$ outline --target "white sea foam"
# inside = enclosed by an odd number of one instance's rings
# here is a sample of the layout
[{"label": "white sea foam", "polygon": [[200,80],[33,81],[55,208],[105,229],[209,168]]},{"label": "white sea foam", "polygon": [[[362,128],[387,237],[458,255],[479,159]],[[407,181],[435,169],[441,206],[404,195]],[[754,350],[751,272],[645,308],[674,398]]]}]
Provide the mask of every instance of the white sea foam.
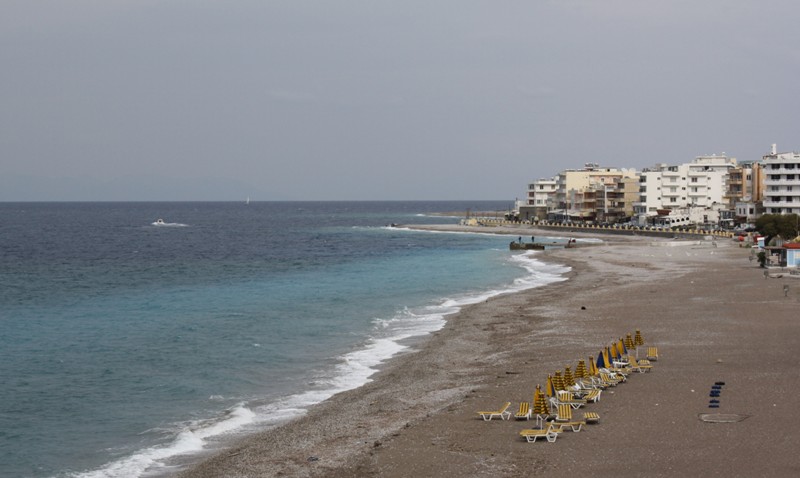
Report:
[{"label": "white sea foam", "polygon": [[164,466],[164,460],[173,457],[198,452],[205,447],[207,438],[218,436],[240,428],[254,421],[255,413],[241,404],[229,410],[223,418],[219,419],[193,422],[184,426],[169,444],[151,447],[140,450],[128,457],[112,462],[97,470],[70,475],[82,478],[125,478],[142,476],[146,471],[156,471]]}]

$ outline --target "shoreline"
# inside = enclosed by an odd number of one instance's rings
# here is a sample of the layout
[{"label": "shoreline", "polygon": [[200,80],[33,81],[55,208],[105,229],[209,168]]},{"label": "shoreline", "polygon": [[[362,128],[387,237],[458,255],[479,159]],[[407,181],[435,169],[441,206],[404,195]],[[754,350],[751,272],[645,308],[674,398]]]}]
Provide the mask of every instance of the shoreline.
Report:
[{"label": "shoreline", "polygon": [[[615,237],[613,241],[579,249],[553,250],[537,254],[538,259],[571,267],[566,281],[504,295],[467,307],[448,317],[446,325],[382,366],[367,385],[339,394],[311,408],[307,414],[284,425],[248,437],[178,474],[183,477],[322,476],[428,476],[454,474],[497,476],[525,476],[554,470],[576,472],[592,468],[598,475],[632,469],[624,465],[647,459],[651,477],[684,474],[740,474],[747,470],[762,476],[769,459],[773,472],[800,468],[788,447],[776,465],[773,435],[791,437],[784,442],[793,448],[799,441],[785,418],[765,417],[737,424],[709,424],[698,421],[697,414],[708,412],[706,389],[723,374],[746,406],[737,409],[735,397],[724,397],[719,412],[754,414],[763,408],[763,397],[736,385],[735,375],[752,367],[748,385],[776,389],[757,374],[765,365],[796,375],[788,350],[796,350],[798,326],[793,322],[798,300],[784,296],[781,280],[765,279],[759,269],[747,261],[747,251],[723,240],[719,247],[698,243],[672,248],[652,247],[659,240]],[[494,408],[506,401],[529,401],[537,383],[543,385],[548,374],[594,355],[603,346],[638,328],[663,356],[652,371],[610,391],[590,407],[604,418],[584,433],[565,435],[552,445],[519,441],[518,431],[533,422],[485,422],[475,418],[475,410]],[[723,337],[729,346],[759,345],[783,358],[765,363],[762,350],[746,350],[754,355],[752,364],[736,361],[737,354],[716,342]],[[754,330],[745,318],[766,306],[777,311],[773,326],[787,330],[777,335],[769,328]],[[733,456],[723,452],[717,458],[697,453],[715,441],[711,427],[726,428],[724,446],[743,448]],[[613,447],[593,455],[585,450],[620,437],[631,446]],[[765,447],[764,458],[758,467],[743,451]],[[466,226],[439,226],[443,229],[470,232]],[[532,229],[536,235],[553,235]],[[660,455],[664,443],[669,453]]]}]

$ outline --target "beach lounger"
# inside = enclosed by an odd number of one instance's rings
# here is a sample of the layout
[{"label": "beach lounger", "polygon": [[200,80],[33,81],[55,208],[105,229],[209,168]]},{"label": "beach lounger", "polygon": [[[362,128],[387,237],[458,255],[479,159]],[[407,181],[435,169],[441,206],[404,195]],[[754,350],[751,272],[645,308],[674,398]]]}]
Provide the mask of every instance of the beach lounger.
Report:
[{"label": "beach lounger", "polygon": [[527,442],[535,442],[537,438],[543,437],[547,439],[548,442],[555,442],[560,431],[554,426],[551,424],[545,429],[527,429],[520,431],[520,435],[525,438]]},{"label": "beach lounger", "polygon": [[653,361],[657,361],[658,359],[658,352],[657,347],[648,347],[647,352],[647,359]]},{"label": "beach lounger", "polygon": [[565,391],[559,391],[557,399],[555,404],[568,404],[574,409],[580,408],[581,406],[586,405],[587,401],[584,399],[579,399],[575,398],[571,392]]},{"label": "beach lounger", "polygon": [[563,432],[565,428],[574,432],[580,432],[583,425],[586,425],[587,421],[571,421],[567,422],[551,422],[552,426],[557,427],[557,430]]},{"label": "beach lounger", "polygon": [[649,371],[652,369],[652,365],[649,364],[649,361],[645,360],[637,361],[632,355],[629,359],[629,366],[630,370],[635,371],[640,373],[644,373]]},{"label": "beach lounger", "polygon": [[600,380],[604,383],[608,384],[610,386],[616,386],[616,385],[621,382],[615,377],[611,377],[613,376],[609,373],[605,372],[600,372]]},{"label": "beach lounger", "polygon": [[518,412],[514,415],[516,419],[521,420],[521,419],[530,420],[532,411],[528,402],[521,402],[519,408]]},{"label": "beach lounger", "polygon": [[572,421],[572,407],[568,404],[559,404],[557,407],[557,413],[554,419],[558,422],[567,422]]},{"label": "beach lounger", "polygon": [[595,390],[591,390],[588,394],[583,397],[582,398],[588,402],[595,402],[599,401],[600,397],[602,391],[598,389],[593,389]]},{"label": "beach lounger", "polygon": [[510,418],[511,412],[506,410],[511,406],[511,402],[506,402],[503,407],[495,411],[481,411],[477,412],[482,419],[489,422],[493,418],[498,417],[502,420],[507,420]]},{"label": "beach lounger", "polygon": [[585,413],[584,414],[584,421],[588,423],[599,423],[599,421],[600,417],[598,413],[594,412],[587,412]]}]

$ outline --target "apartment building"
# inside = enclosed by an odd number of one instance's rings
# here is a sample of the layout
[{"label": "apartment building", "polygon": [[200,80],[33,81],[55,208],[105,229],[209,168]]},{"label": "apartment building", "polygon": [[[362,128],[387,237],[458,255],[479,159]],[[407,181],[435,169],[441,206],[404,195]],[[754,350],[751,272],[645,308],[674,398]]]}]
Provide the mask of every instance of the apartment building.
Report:
[{"label": "apartment building", "polygon": [[762,157],[762,163],[764,178],[763,204],[765,214],[800,214],[800,153],[795,152],[777,153],[777,146],[773,144],[772,153]]},{"label": "apartment building", "polygon": [[[732,210],[734,206],[728,186],[730,172],[738,167],[736,159],[721,155],[697,156],[692,162],[674,166],[659,164],[642,172],[640,176],[640,201],[634,205],[635,212],[641,222],[645,217],[657,215],[659,210],[668,210],[692,208],[718,208],[723,205]],[[738,196],[745,188],[740,182],[736,191]]]}]

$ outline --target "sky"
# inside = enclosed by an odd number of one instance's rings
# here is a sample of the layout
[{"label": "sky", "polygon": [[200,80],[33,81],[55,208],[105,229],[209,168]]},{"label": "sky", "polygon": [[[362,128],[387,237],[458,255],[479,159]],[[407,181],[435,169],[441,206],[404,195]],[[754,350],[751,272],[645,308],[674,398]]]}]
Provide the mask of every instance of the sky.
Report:
[{"label": "sky", "polygon": [[797,0],[440,0],[436,1],[324,0],[3,0],[0,6],[0,201],[317,200],[511,200],[525,197],[528,182],[589,164],[640,169],[659,163],[680,164],[706,154],[725,154],[741,161],[758,160],[777,142],[779,152],[800,150],[800,53],[796,23],[800,10]]}]

